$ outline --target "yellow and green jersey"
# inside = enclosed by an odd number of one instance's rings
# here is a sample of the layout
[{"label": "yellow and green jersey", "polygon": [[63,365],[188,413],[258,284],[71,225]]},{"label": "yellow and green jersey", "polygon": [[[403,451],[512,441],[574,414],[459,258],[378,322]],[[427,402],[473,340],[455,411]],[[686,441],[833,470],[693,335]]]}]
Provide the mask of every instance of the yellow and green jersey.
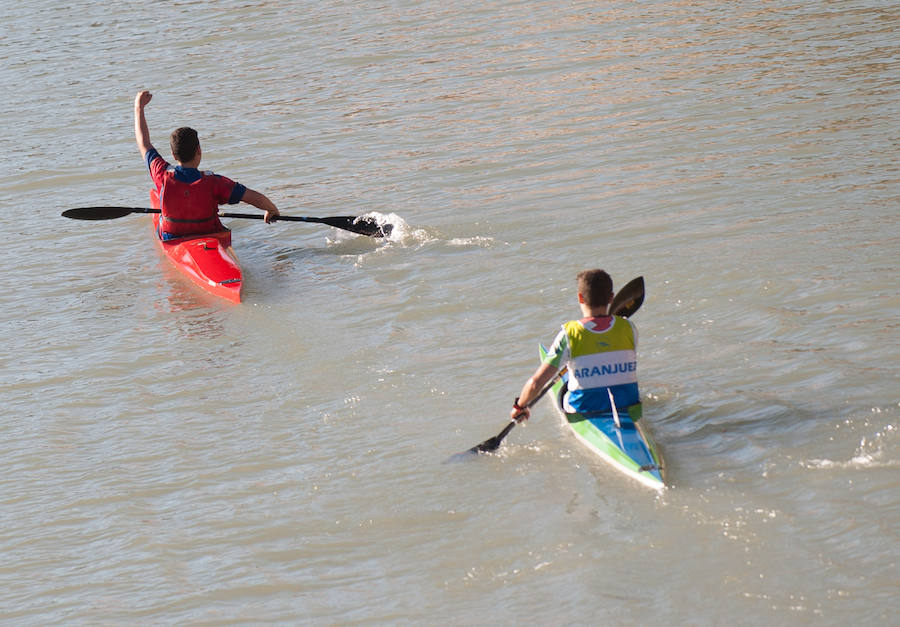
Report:
[{"label": "yellow and green jersey", "polygon": [[614,316],[609,318],[574,320],[564,325],[545,356],[544,362],[558,368],[566,366],[569,371],[567,401],[568,410],[581,413],[611,412],[608,390],[612,393],[617,409],[621,411],[640,402],[637,375],[636,353],[637,333],[631,322],[624,317]]}]

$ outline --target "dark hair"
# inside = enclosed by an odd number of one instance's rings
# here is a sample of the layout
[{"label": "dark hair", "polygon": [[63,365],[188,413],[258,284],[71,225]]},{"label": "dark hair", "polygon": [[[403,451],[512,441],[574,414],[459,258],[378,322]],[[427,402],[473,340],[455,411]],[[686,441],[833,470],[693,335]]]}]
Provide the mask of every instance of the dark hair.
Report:
[{"label": "dark hair", "polygon": [[578,291],[583,297],[585,304],[591,308],[596,308],[604,306],[608,304],[613,294],[613,285],[611,277],[603,270],[599,269],[593,269],[580,272],[577,276]]},{"label": "dark hair", "polygon": [[170,139],[170,146],[174,157],[176,161],[183,163],[191,161],[196,156],[199,145],[199,141],[197,131],[189,127],[181,127],[172,132]]}]

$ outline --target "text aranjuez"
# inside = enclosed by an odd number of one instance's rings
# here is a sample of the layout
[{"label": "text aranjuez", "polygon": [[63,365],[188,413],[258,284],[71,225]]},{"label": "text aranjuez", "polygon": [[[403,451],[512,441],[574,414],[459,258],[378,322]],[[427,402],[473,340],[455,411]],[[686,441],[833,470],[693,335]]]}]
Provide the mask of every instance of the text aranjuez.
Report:
[{"label": "text aranjuez", "polygon": [[618,386],[637,382],[637,360],[635,350],[618,350],[612,351],[582,355],[572,358],[571,365],[572,376],[568,386],[570,390]]},{"label": "text aranjuez", "polygon": [[573,371],[574,375],[580,379],[584,379],[596,376],[605,376],[619,374],[631,373],[636,371],[636,361],[630,361],[626,362],[622,362],[597,366],[578,368]]}]

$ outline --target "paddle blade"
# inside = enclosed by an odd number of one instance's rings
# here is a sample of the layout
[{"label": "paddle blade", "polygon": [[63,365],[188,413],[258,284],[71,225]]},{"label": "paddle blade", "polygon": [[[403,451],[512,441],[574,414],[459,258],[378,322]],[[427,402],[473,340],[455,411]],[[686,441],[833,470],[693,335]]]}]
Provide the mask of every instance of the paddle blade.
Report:
[{"label": "paddle blade", "polygon": [[503,440],[517,423],[511,420],[504,429],[497,435],[475,446],[468,450],[469,453],[492,452],[498,449]]},{"label": "paddle blade", "polygon": [[73,219],[84,220],[107,220],[119,218],[134,213],[145,213],[150,211],[140,209],[125,207],[103,206],[99,207],[85,207],[70,209],[62,212],[62,216]]},{"label": "paddle blade", "polygon": [[316,221],[341,229],[371,237],[387,237],[394,226],[390,224],[380,224],[376,221],[370,218],[361,218],[353,216],[336,216],[316,219]]},{"label": "paddle blade", "polygon": [[621,289],[617,292],[609,309],[610,314],[625,317],[630,317],[639,309],[643,302],[645,293],[644,288],[644,280],[641,275],[628,283]]}]

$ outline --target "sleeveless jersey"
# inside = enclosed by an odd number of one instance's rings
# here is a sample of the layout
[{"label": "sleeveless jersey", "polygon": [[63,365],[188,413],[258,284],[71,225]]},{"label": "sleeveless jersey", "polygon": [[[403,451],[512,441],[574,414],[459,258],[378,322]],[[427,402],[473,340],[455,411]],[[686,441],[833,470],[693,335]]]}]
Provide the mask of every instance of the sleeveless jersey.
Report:
[{"label": "sleeveless jersey", "polygon": [[547,362],[560,367],[565,358],[569,369],[567,404],[576,412],[589,414],[612,412],[607,390],[611,391],[618,411],[622,411],[640,402],[640,398],[637,380],[636,343],[634,328],[628,320],[614,315],[611,326],[601,332],[590,330],[578,319],[565,324],[548,356]]}]

